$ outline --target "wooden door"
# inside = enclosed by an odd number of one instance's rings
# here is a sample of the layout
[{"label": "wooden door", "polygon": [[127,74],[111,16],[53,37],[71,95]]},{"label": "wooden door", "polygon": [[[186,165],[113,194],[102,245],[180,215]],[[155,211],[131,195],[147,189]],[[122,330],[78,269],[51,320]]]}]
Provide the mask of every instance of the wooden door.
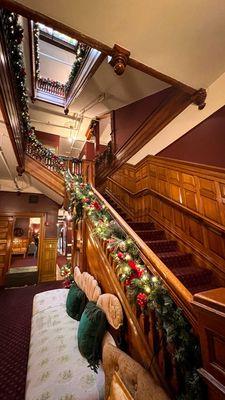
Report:
[{"label": "wooden door", "polygon": [[11,243],[12,239],[13,217],[0,217],[0,286],[4,285],[5,277],[5,275],[8,269],[9,264],[10,252]]},{"label": "wooden door", "polygon": [[53,281],[56,280],[56,270],[57,248],[57,242],[58,244],[57,238],[45,238],[42,242],[40,247],[39,250],[40,255],[39,262],[39,282]]}]

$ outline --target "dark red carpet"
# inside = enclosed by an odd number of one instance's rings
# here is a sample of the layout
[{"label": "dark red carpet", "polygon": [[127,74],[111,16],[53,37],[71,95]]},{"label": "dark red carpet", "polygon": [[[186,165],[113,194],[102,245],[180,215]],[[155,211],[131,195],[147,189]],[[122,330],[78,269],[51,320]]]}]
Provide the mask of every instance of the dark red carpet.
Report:
[{"label": "dark red carpet", "polygon": [[33,266],[37,266],[37,258],[31,257],[27,256],[29,257],[22,258],[24,257],[13,257],[10,267],[20,267]]},{"label": "dark red carpet", "polygon": [[23,288],[3,290],[0,290],[0,400],[24,400],[25,396],[25,390],[27,363],[28,359],[32,308],[32,304],[34,295],[40,292],[57,288],[62,287],[62,282],[51,282]]}]

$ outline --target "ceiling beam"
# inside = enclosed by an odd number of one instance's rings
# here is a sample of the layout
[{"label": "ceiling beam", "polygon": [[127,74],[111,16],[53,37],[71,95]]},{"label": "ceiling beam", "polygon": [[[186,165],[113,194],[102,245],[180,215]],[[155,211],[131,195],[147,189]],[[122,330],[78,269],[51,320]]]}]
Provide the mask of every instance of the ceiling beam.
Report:
[{"label": "ceiling beam", "polygon": [[[1,0],[1,6],[21,15],[36,22],[40,22],[83,43],[87,44],[89,46],[98,50],[106,55],[114,56],[114,49],[103,43],[82,33],[77,30],[62,23],[50,17],[36,11],[13,0]],[[134,59],[129,57],[126,63],[131,67],[162,81],[171,85],[179,89],[193,97],[192,102],[197,105],[200,109],[204,108],[205,104],[206,93],[205,89],[201,89],[197,90],[188,85],[158,71]]]}]

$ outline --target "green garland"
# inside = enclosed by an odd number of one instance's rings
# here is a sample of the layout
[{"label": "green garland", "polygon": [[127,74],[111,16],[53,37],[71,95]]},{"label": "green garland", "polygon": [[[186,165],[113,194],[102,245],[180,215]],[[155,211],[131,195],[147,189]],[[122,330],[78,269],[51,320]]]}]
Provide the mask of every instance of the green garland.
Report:
[{"label": "green garland", "polygon": [[23,30],[18,21],[18,15],[10,12],[7,10],[1,10],[2,24],[3,22],[5,40],[7,44],[7,49],[11,67],[13,73],[15,90],[19,107],[21,119],[21,126],[24,137],[27,143],[27,150],[32,157],[42,159],[46,162],[47,161],[59,171],[63,170],[65,167],[62,158],[57,156],[52,152],[43,146],[41,142],[37,139],[34,131],[31,127],[30,120],[28,102],[28,97],[26,87],[26,74],[24,66],[22,46],[23,34]]},{"label": "green garland", "polygon": [[89,50],[89,48],[87,45],[80,43],[79,42],[76,50],[75,59],[75,60],[73,64],[72,69],[69,76],[68,80],[65,85],[65,90],[66,94],[68,94],[77,75],[82,65]]},{"label": "green garland", "polygon": [[40,77],[40,65],[39,48],[39,36],[40,34],[39,25],[38,23],[34,23],[33,26],[33,30],[34,48],[34,52],[35,70],[35,77],[37,81]]},{"label": "green garland", "polygon": [[28,103],[28,98],[25,83],[25,78],[26,74],[24,66],[23,58],[22,45],[21,45],[23,38],[23,30],[18,21],[18,15],[10,12],[7,10],[2,10],[1,13],[2,21],[4,29],[4,33],[7,45],[7,48],[11,66],[14,78],[14,82],[16,90],[17,103],[19,104],[20,113],[21,117],[21,122],[22,132],[27,133],[30,129],[30,123]]},{"label": "green garland", "polygon": [[143,313],[149,313],[150,309],[155,310],[158,322],[163,332],[164,337],[167,344],[172,346],[180,385],[181,391],[177,397],[180,400],[200,400],[204,399],[203,386],[197,371],[201,364],[199,343],[192,331],[192,327],[183,315],[181,309],[176,306],[168,291],[163,284],[160,278],[152,276],[140,257],[139,249],[133,241],[120,227],[113,219],[111,215],[105,206],[94,194],[89,184],[83,184],[80,176],[73,177],[67,172],[65,175],[66,189],[70,196],[70,211],[73,215],[76,222],[83,217],[83,211],[86,211],[95,227],[94,234],[107,242],[107,247],[116,262],[116,272],[118,279],[124,283],[127,295],[130,301],[136,304]]}]

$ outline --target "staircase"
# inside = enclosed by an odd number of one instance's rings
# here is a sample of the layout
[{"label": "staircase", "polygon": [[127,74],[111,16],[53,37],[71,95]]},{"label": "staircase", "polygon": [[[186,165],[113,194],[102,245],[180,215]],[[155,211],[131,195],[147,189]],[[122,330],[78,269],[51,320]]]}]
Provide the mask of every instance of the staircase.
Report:
[{"label": "staircase", "polygon": [[213,272],[210,270],[203,267],[199,267],[194,260],[192,254],[180,250],[178,241],[169,239],[165,230],[156,226],[155,222],[135,222],[130,220],[130,219],[117,203],[111,199],[108,195],[104,195],[106,199],[112,206],[131,227],[145,242],[151,249],[172,272],[189,291],[193,294],[216,288],[218,286],[213,281]]}]

